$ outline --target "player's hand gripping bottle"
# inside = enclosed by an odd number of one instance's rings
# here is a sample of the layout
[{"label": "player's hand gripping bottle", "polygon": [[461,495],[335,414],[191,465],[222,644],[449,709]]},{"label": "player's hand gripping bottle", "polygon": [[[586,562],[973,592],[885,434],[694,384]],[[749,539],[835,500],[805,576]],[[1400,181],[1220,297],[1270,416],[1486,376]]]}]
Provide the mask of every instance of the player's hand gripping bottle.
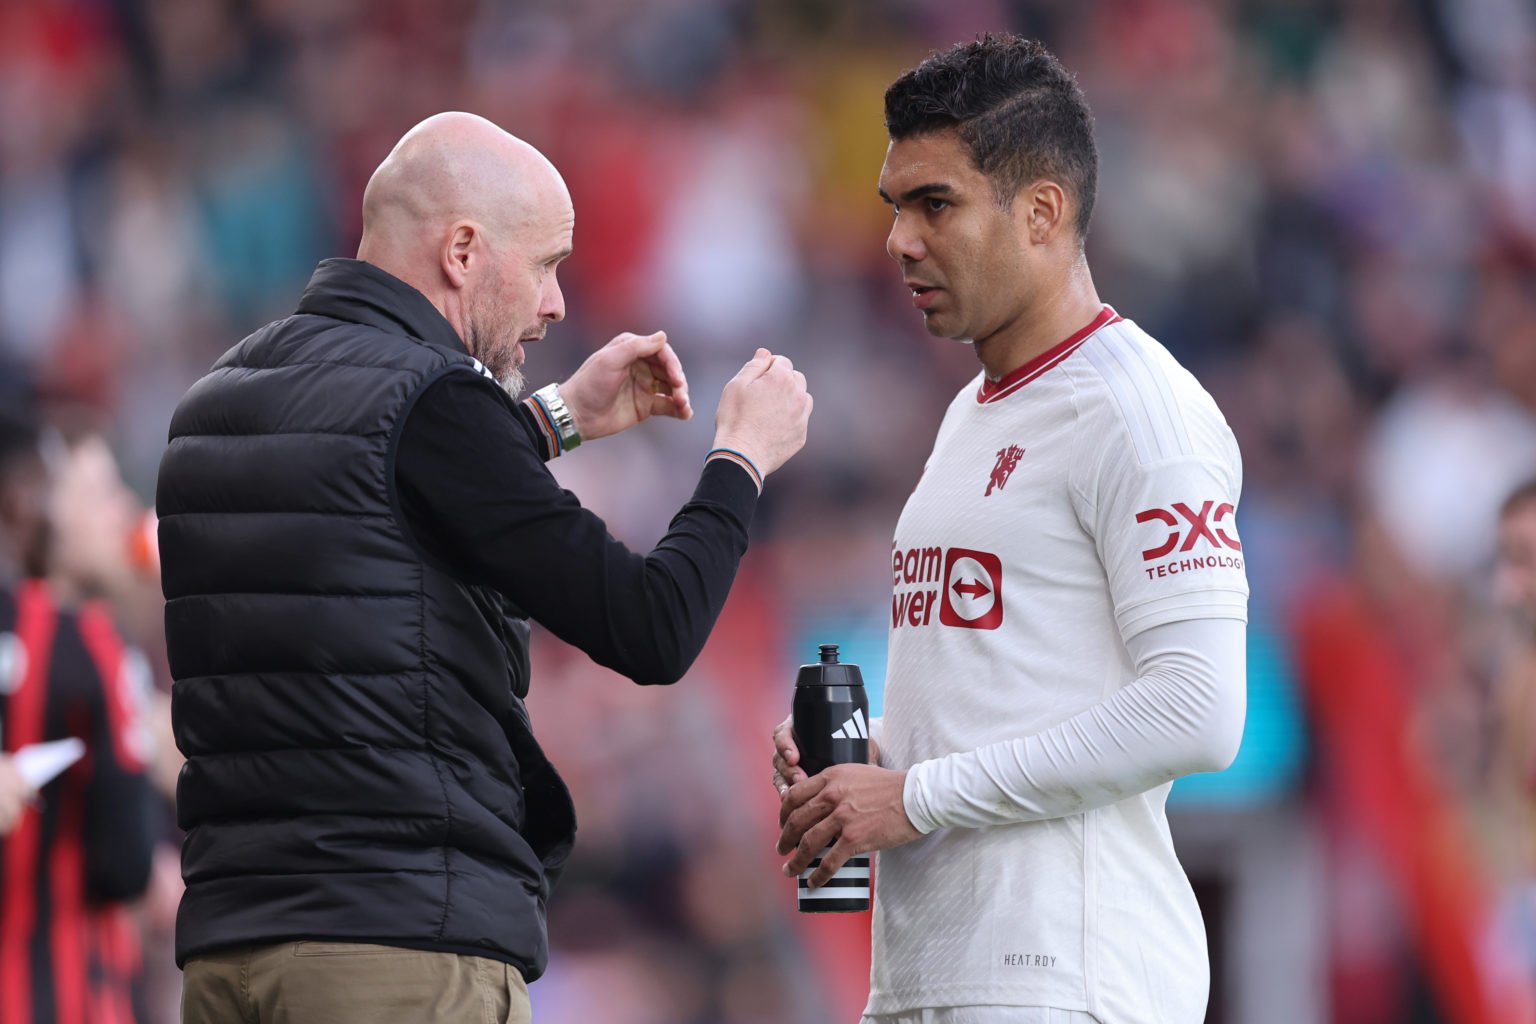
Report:
[{"label": "player's hand gripping bottle", "polygon": [[[839,663],[837,644],[822,644],[819,663],[804,665],[799,669],[793,703],[793,730],[802,768],[811,776],[834,764],[869,762],[868,703],[858,665]],[[798,878],[798,905],[800,912],[861,912],[870,909],[870,855],[864,854],[851,857],[826,884],[815,890],[808,888],[808,876],[821,863],[819,854]]]}]

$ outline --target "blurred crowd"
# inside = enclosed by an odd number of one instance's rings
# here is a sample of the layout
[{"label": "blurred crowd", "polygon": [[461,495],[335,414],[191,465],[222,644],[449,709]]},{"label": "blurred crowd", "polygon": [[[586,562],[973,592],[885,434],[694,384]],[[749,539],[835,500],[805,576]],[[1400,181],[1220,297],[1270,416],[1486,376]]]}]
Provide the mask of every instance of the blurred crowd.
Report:
[{"label": "blurred crowd", "polygon": [[[173,404],[225,347],[291,309],[317,258],[354,253],[365,180],[406,127],[445,108],[477,111],[545,150],[567,178],[578,214],[565,321],[528,354],[531,383],[559,379],[618,330],[668,330],[706,422],[721,384],[759,342],[792,356],[818,400],[806,451],[769,482],[740,588],[699,668],[674,690],[638,690],[539,636],[530,709],[579,807],[578,853],[552,908],[553,969],[533,990],[536,1018],[548,1024],[821,1024],[858,1008],[859,948],[833,955],[776,877],[766,735],[786,710],[793,671],[821,639],[865,639],[877,675],[886,603],[888,542],[948,400],[978,369],[969,348],[926,336],[882,247],[890,212],[876,197],[884,85],[931,50],[994,28],[1042,37],[1078,75],[1096,115],[1102,165],[1089,256],[1101,296],[1166,344],[1212,391],[1240,439],[1247,474],[1239,517],[1253,596],[1251,634],[1276,652],[1273,685],[1303,711],[1307,768],[1247,797],[1179,806],[1176,831],[1213,925],[1213,1021],[1479,1021],[1479,1006],[1521,1007],[1536,973],[1536,634],[1536,542],[1507,537],[1499,575],[1500,505],[1536,472],[1536,5],[1518,0],[0,0],[0,401],[37,404],[62,439],[102,436],[146,509]],[[664,422],[558,461],[556,474],[633,546],[649,547],[691,490],[711,429]],[[169,944],[161,933],[146,945],[145,1022],[175,1020]],[[166,682],[153,597],[118,602],[123,626]],[[1289,837],[1273,871],[1241,871],[1233,852],[1270,826]],[[1252,910],[1283,893],[1287,911],[1255,925]]]}]

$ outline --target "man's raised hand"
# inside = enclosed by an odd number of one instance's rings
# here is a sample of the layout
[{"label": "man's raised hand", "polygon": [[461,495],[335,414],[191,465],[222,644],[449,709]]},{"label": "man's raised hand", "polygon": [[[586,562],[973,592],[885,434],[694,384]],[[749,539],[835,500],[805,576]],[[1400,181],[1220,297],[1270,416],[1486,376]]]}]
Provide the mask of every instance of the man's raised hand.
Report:
[{"label": "man's raised hand", "polygon": [[667,341],[665,331],[646,335],[621,333],[586,359],[574,374],[560,386],[560,395],[572,413],[576,428],[584,441],[614,435],[655,415],[687,420],[693,413],[682,363]]},{"label": "man's raised hand", "polygon": [[779,468],[804,446],[813,402],[803,373],[796,371],[787,357],[759,348],[754,356],[724,387],[717,412],[715,447],[732,449],[747,457],[764,477]]}]

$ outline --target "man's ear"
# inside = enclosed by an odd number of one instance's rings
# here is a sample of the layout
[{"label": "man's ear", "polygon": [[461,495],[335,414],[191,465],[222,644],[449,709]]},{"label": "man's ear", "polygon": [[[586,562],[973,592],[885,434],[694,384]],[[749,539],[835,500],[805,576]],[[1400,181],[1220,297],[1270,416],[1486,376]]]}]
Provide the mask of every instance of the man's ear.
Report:
[{"label": "man's ear", "polygon": [[479,269],[478,263],[483,259],[483,237],[477,225],[471,221],[459,221],[453,225],[443,247],[441,255],[442,269],[450,285],[456,289],[462,289],[467,283],[470,274]]},{"label": "man's ear", "polygon": [[1034,244],[1049,244],[1069,225],[1069,202],[1065,190],[1053,180],[1039,180],[1021,190],[1015,202],[1015,210],[1025,217],[1030,240]]}]

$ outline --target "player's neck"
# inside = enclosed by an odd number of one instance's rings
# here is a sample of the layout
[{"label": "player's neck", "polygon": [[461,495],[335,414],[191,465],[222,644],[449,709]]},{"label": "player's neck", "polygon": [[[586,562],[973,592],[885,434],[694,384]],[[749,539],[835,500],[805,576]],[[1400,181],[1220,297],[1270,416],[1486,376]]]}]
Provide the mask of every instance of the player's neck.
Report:
[{"label": "player's neck", "polygon": [[1103,309],[1085,259],[1079,259],[1055,289],[1043,295],[1015,319],[987,338],[976,343],[975,350],[989,380],[997,381],[1070,337],[1091,323]]}]

